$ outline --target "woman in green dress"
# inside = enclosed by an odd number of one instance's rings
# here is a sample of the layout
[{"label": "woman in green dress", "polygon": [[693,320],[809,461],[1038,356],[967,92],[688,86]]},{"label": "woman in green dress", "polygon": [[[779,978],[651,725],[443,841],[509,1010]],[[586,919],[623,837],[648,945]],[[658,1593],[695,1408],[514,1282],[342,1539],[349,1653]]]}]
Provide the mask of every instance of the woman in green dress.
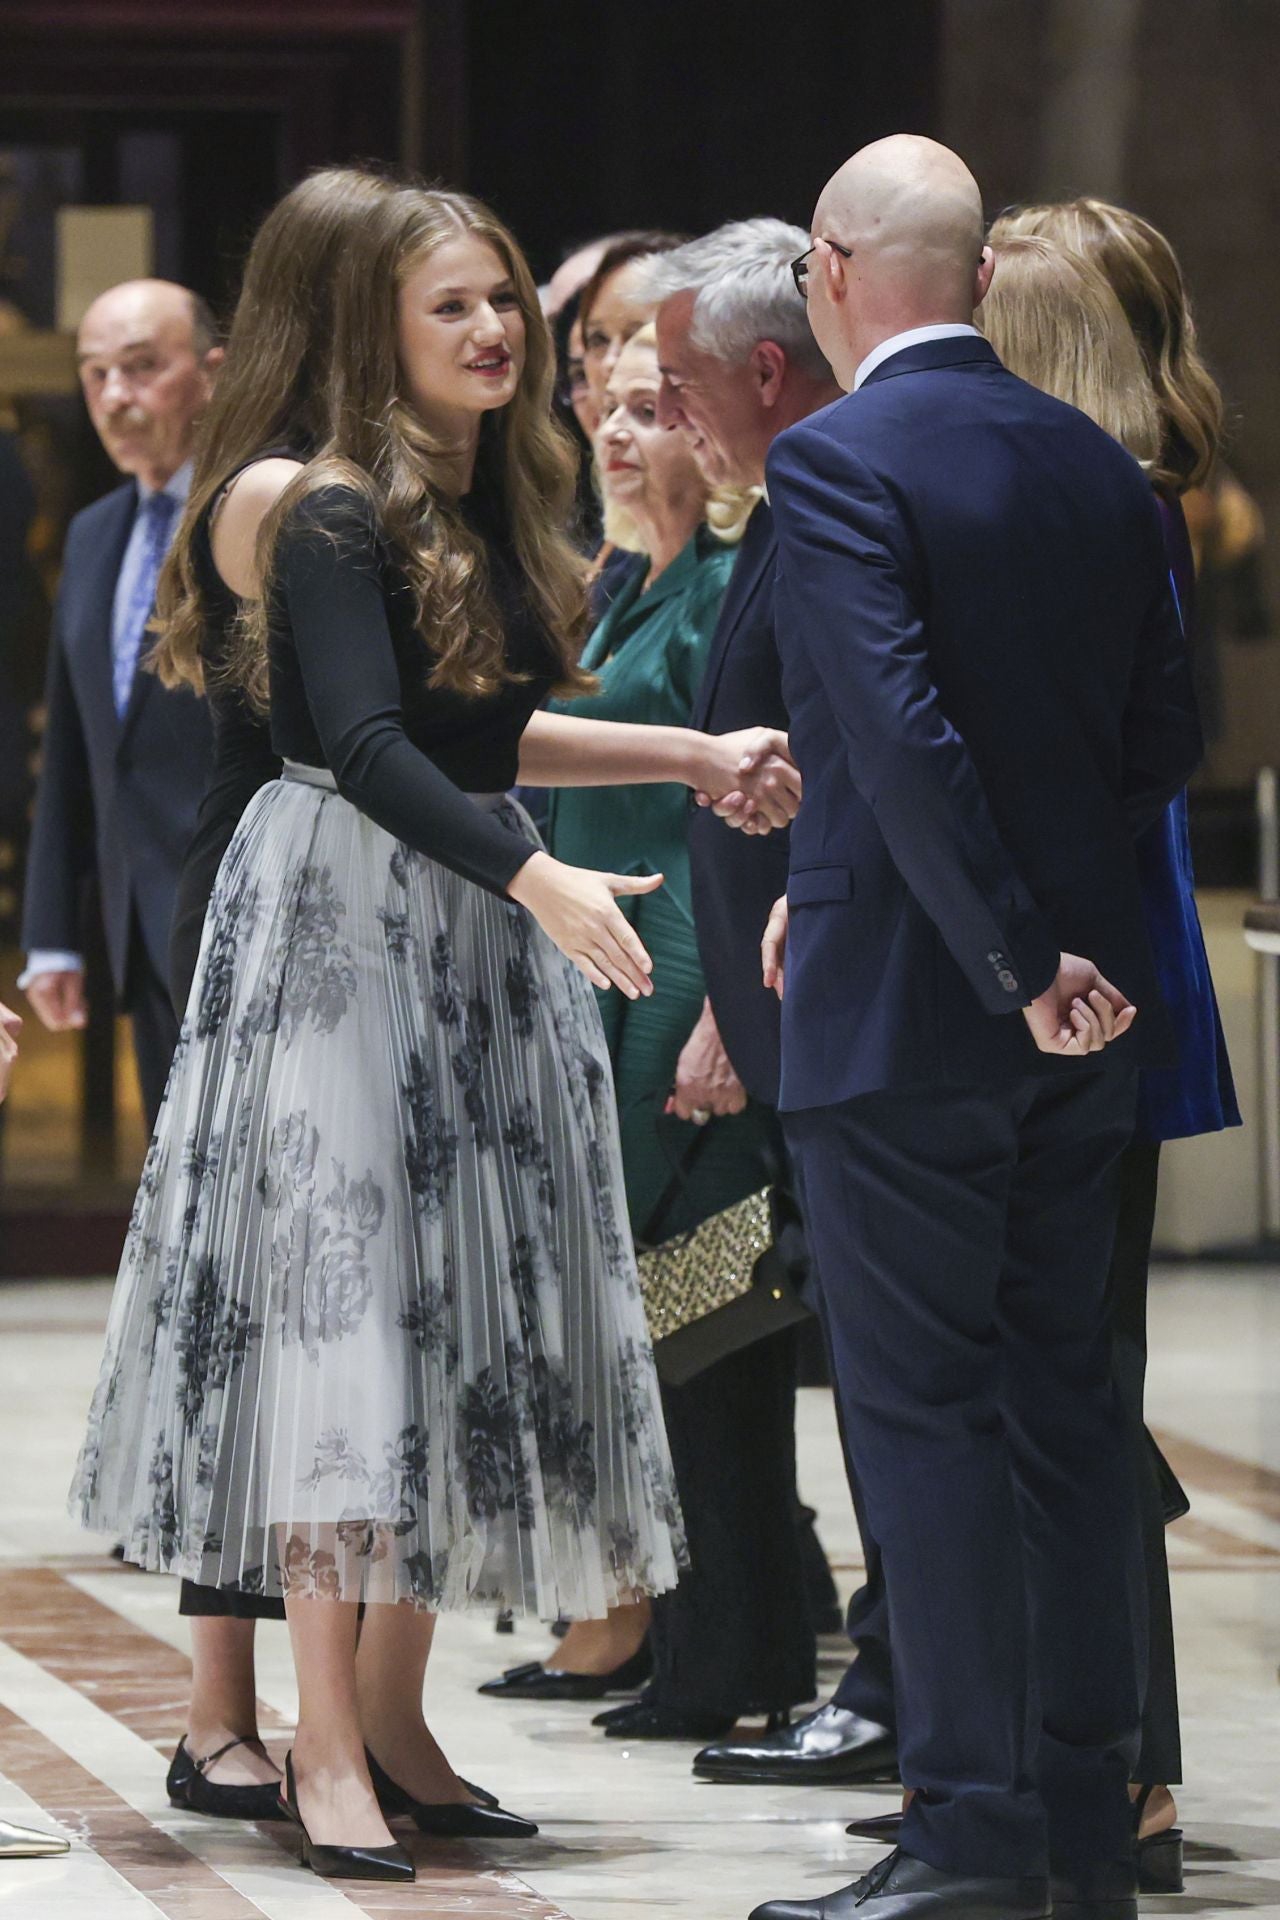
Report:
[{"label": "woman in green dress", "polygon": [[[653,1677],[641,1701],[604,1716],[607,1731],[618,1736],[715,1738],[745,1713],[780,1714],[814,1693],[814,1649],[793,1525],[795,1341],[786,1332],[719,1363],[681,1389],[663,1389],[664,1408],[693,1563],[674,1593],[652,1610]],[[740,1085],[720,1104],[736,1110],[713,1119],[680,1195],[666,1206],[673,1162],[688,1152],[695,1125],[663,1111],[681,1054],[695,1033],[704,1052],[711,1022],[695,938],[686,836],[688,793],[674,784],[554,791],[545,834],[555,858],[629,874],[664,874],[664,887],[623,904],[653,960],[653,995],[635,1003],[600,995],[620,1114],[628,1210],[636,1238],[669,1238],[769,1183],[772,1118],[750,1105]],[[755,497],[711,495],[686,436],[658,424],[658,358],[651,326],[627,343],[611,375],[596,450],[606,502],[606,536],[638,555],[587,646],[582,665],[598,677],[599,691],[553,709],[588,718],[671,726],[689,723],[742,530]],[[635,1683],[644,1672],[648,1605],[614,1610],[607,1621],[575,1623],[550,1666],[517,1668],[484,1690],[517,1697],[597,1697]]]}]

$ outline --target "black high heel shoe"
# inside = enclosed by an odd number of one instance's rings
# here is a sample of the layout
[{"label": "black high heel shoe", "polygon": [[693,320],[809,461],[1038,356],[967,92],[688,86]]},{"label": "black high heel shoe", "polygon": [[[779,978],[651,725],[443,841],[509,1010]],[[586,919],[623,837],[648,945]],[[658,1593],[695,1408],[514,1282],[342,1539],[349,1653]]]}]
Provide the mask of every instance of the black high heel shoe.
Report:
[{"label": "black high heel shoe", "polygon": [[282,1812],[299,1828],[302,1838],[301,1862],[319,1876],[328,1878],[412,1882],[416,1877],[413,1861],[405,1849],[397,1843],[379,1848],[326,1845],[312,1842],[299,1811],[291,1753],[286,1756],[284,1790],[280,1797]]},{"label": "black high heel shoe", "polygon": [[249,1736],[242,1736],[227,1743],[212,1754],[197,1758],[187,1748],[185,1737],[179,1744],[169,1768],[166,1783],[169,1802],[174,1807],[213,1817],[245,1821],[277,1821],[285,1818],[281,1805],[279,1783],[239,1784],[210,1781],[207,1771],[227,1753],[242,1744],[262,1748],[261,1741]]},{"label": "black high heel shoe", "polygon": [[[406,1815],[412,1818],[421,1832],[434,1837],[492,1839],[518,1839],[536,1837],[539,1830],[536,1824],[503,1810],[491,1796],[486,1796],[486,1803],[425,1803],[418,1801],[389,1776],[366,1747],[366,1760],[381,1809],[387,1816]],[[462,1783],[471,1792],[476,1792],[466,1781]]]},{"label": "black high heel shoe", "polygon": [[1175,1893],[1184,1891],[1184,1836],[1182,1830],[1175,1826],[1152,1834],[1144,1838],[1140,1836],[1142,1817],[1155,1785],[1147,1784],[1142,1786],[1133,1807],[1134,1861],[1140,1891],[1144,1893]]}]

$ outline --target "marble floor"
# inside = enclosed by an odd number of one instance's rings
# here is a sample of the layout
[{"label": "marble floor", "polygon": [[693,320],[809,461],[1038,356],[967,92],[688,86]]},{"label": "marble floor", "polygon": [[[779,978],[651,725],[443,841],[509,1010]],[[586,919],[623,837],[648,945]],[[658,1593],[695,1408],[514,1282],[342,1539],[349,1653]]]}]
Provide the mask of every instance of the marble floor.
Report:
[{"label": "marble floor", "polygon": [[[442,1622],[428,1687],[432,1722],[459,1769],[541,1822],[540,1839],[501,1850],[417,1841],[418,1883],[404,1890],[323,1883],[299,1869],[288,1831],[222,1825],[172,1811],[163,1792],[166,1763],[182,1724],[187,1657],[173,1582],[124,1571],[63,1515],[63,1499],[97,1362],[108,1294],[101,1282],[0,1287],[0,1803],[0,1817],[64,1831],[73,1847],[65,1858],[0,1863],[0,1920],[243,1920],[338,1920],[345,1914],[467,1915],[470,1920],[739,1920],[768,1893],[818,1894],[862,1872],[883,1849],[845,1836],[847,1819],[894,1805],[895,1790],[728,1788],[691,1783],[688,1747],[608,1743],[588,1726],[592,1708],[507,1705],[475,1698],[478,1681],[548,1645],[537,1627],[500,1639],[484,1617]],[[1193,1513],[1169,1535],[1182,1671],[1187,1783],[1177,1796],[1188,1837],[1188,1891],[1143,1904],[1153,1915],[1280,1914],[1280,1271],[1271,1267],[1166,1269],[1153,1290],[1150,1416],[1193,1498]],[[811,1389],[801,1397],[801,1482],[843,1586],[858,1581],[858,1547],[843,1484],[829,1396]],[[283,1627],[262,1629],[259,1686],[268,1736],[283,1750],[296,1704]],[[842,1671],[842,1642],[824,1645],[824,1684]]]}]

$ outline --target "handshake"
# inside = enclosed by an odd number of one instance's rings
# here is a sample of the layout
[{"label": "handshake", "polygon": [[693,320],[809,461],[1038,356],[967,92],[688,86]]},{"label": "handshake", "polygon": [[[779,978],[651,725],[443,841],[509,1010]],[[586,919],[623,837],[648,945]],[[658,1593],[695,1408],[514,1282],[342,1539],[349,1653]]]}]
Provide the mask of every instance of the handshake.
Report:
[{"label": "handshake", "polygon": [[705,736],[705,763],[694,787],[697,805],[710,808],[728,825],[746,833],[763,835],[790,824],[798,811],[802,796],[802,779],[790,752],[787,734],[770,728],[758,727],[721,735]]}]

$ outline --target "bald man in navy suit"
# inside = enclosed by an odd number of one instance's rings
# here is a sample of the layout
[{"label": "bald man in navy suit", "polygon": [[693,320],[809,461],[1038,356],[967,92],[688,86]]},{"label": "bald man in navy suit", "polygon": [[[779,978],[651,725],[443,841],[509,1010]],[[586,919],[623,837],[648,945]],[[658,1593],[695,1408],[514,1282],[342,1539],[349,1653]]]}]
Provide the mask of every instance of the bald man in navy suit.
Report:
[{"label": "bald man in navy suit", "polygon": [[1129,1790],[1146,1679],[1140,1537],[1125,1422],[1113,1388],[1104,1293],[1115,1227],[1117,1162],[1133,1131],[1137,1069],[1176,1058],[1175,1035],[1160,1003],[1139,888],[1134,839],[1184,785],[1201,752],[1191,679],[1150,484],[1135,462],[1087,418],[1009,375],[971,323],[992,272],[977,186],[959,159],[931,141],[900,135],[856,154],[823,191],[796,275],[814,330],[846,397],[777,437],[766,469],[779,540],[778,633],[792,749],[804,779],[785,900],[768,936],[767,974],[784,988],[781,1109],[803,1184],[846,1428],[886,1570],[902,1782],[914,1791],[896,1850],[859,1882],[816,1900],[768,1900],[752,1920],[1042,1920],[1130,1920],[1136,1915]]}]

